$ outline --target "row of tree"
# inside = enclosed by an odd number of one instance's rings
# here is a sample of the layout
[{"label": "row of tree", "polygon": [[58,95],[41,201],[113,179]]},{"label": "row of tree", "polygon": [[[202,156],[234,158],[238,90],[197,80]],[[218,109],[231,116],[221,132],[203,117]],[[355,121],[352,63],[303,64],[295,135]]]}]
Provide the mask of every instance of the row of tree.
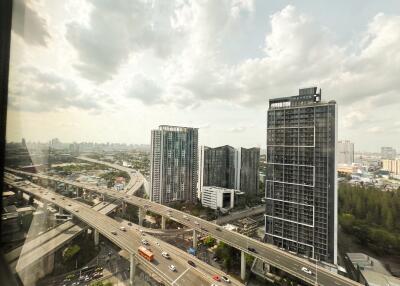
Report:
[{"label": "row of tree", "polygon": [[378,254],[400,254],[400,190],[389,192],[382,191],[373,187],[368,187],[354,186],[347,184],[341,184],[339,188],[339,222],[344,232],[349,234],[357,239],[358,243],[368,248]]},{"label": "row of tree", "polygon": [[400,232],[400,190],[394,191],[382,191],[373,187],[368,187],[354,186],[347,184],[341,184],[339,188],[339,214],[349,214],[354,215],[355,219],[365,221],[366,225],[382,227],[390,231]]}]

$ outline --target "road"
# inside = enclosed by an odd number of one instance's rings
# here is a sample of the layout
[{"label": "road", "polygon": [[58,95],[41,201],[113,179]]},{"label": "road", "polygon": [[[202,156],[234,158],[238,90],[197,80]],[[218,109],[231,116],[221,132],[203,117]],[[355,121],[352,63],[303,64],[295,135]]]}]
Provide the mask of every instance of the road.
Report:
[{"label": "road", "polygon": [[[147,234],[144,236],[150,243],[150,248],[153,252],[155,257],[153,262],[149,262],[137,254],[137,249],[141,245],[142,235],[137,225],[133,225],[125,231],[120,230],[120,223],[109,217],[98,212],[83,204],[72,199],[67,198],[54,192],[38,186],[28,181],[19,182],[15,182],[6,179],[6,184],[14,188],[31,194],[44,201],[50,202],[58,206],[63,208],[85,223],[97,230],[105,237],[109,239],[112,243],[134,255],[137,261],[144,267],[155,273],[167,283],[170,285],[180,285],[185,286],[189,285],[208,286],[213,282],[212,277],[213,274],[226,275],[221,271],[215,269],[185,252]],[[170,261],[161,256],[162,251],[167,251],[171,257]],[[176,268],[175,273],[168,269],[169,264],[174,264]],[[197,267],[190,266],[187,262],[189,260],[195,261]],[[232,279],[232,285],[243,285],[238,281]],[[112,235],[113,230],[116,234]],[[16,270],[19,272],[18,265]]]},{"label": "road", "polygon": [[[125,187],[126,193],[130,195],[135,194],[143,185],[146,189],[148,184],[146,179],[144,177],[140,172],[133,169],[116,164],[111,163],[98,160],[83,156],[78,156],[77,159],[93,163],[105,165],[118,170],[126,172],[129,175],[130,179],[128,183]],[[147,189],[145,193],[148,193]]]},{"label": "road", "polygon": [[[67,221],[40,235],[35,238],[25,242],[22,246],[11,251],[5,255],[6,260],[13,272],[18,267],[19,271],[23,270],[26,267],[33,264],[41,258],[53,253],[69,241],[80,234],[86,227],[82,224],[76,224],[71,221]],[[106,203],[108,204],[101,203],[93,207],[93,209],[103,214],[107,214],[113,211],[118,205]]]},{"label": "road", "polygon": [[[71,181],[55,179],[54,177],[43,175],[33,174],[16,170],[5,168],[8,171],[25,176],[34,177],[39,177],[43,179],[61,181],[68,184],[111,197],[153,212],[174,220],[189,228],[195,229],[222,241],[244,252],[260,259],[265,262],[282,270],[311,284],[315,284],[317,277],[319,285],[324,286],[352,286],[360,284],[343,276],[339,275],[299,257],[291,254],[280,249],[273,245],[261,242],[236,232],[224,229],[213,223],[160,204],[141,198],[113,191],[108,189],[75,182]],[[302,270],[303,266],[313,271],[310,275]],[[249,250],[249,248],[253,248],[255,252]]]},{"label": "road", "polygon": [[239,212],[235,212],[228,215],[217,218],[214,222],[215,223],[219,225],[225,224],[229,222],[233,221],[247,217],[257,215],[264,213],[265,213],[265,205],[261,206],[259,206],[241,211]]}]

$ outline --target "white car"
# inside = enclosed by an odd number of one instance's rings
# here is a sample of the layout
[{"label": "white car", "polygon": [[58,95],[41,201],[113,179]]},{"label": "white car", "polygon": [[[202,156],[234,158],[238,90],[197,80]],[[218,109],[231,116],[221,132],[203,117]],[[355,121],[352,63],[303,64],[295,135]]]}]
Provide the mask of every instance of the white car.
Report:
[{"label": "white car", "polygon": [[121,225],[120,230],[125,232],[126,230],[126,229],[123,225],[122,227]]},{"label": "white car", "polygon": [[310,275],[312,275],[312,271],[305,267],[302,267],[301,270],[306,273]]},{"label": "white car", "polygon": [[198,225],[200,224],[196,221],[193,222],[197,225]]},{"label": "white car", "polygon": [[225,276],[221,276],[221,278],[224,282],[229,283],[230,283],[230,279],[229,278]]},{"label": "white car", "polygon": [[167,259],[171,258],[170,257],[170,256],[167,252],[163,251],[162,254],[163,257]]},{"label": "white car", "polygon": [[147,240],[146,239],[142,239],[142,243],[145,245],[148,245],[149,244]]},{"label": "white car", "polygon": [[176,271],[176,267],[175,266],[171,264],[171,265],[168,266],[169,269],[174,272]]}]

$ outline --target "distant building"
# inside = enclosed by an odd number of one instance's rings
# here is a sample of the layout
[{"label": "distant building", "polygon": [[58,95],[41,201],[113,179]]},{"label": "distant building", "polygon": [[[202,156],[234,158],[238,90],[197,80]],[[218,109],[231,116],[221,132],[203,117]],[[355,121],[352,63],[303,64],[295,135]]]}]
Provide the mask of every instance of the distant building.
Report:
[{"label": "distant building", "polygon": [[389,160],[386,159],[382,160],[382,169],[388,171],[393,174],[396,175],[400,175],[400,159],[396,160]]},{"label": "distant building", "polygon": [[381,159],[394,160],[396,159],[396,150],[394,148],[390,147],[381,147]]},{"label": "distant building", "polygon": [[238,190],[222,188],[213,186],[203,186],[201,201],[202,205],[209,208],[216,210],[220,210],[224,212],[234,207],[234,203],[235,193]]},{"label": "distant building", "polygon": [[75,156],[79,156],[80,152],[80,147],[78,143],[71,143],[73,144],[69,144],[69,149],[70,155]]},{"label": "distant building", "polygon": [[400,279],[393,276],[387,271],[380,261],[363,253],[346,253],[344,260],[345,265],[347,272],[352,279],[364,285],[369,286],[400,286]]},{"label": "distant building", "polygon": [[265,227],[266,231],[265,240],[286,249],[324,261],[337,264],[337,181],[336,158],[337,130],[337,109],[335,101],[321,102],[321,91],[317,92],[317,87],[299,89],[299,95],[288,97],[277,98],[269,100],[269,107],[267,117],[267,143],[266,202]]},{"label": "distant building", "polygon": [[226,145],[214,148],[202,146],[200,150],[199,187],[200,192],[199,195],[200,198],[203,186],[214,186],[231,189],[237,189],[247,194],[257,194],[259,186],[259,172],[260,148],[252,148],[248,149],[244,148],[236,149],[230,146]]},{"label": "distant building", "polygon": [[347,140],[343,141],[339,141],[337,145],[338,164],[348,165],[352,165],[350,164],[354,163],[354,143],[351,142]]},{"label": "distant building", "polygon": [[240,152],[238,156],[241,159],[236,163],[238,164],[236,189],[239,189],[246,194],[251,194],[256,195],[259,191],[259,172],[260,152],[260,148],[250,148],[248,149],[244,148],[240,148]]},{"label": "distant building", "polygon": [[162,125],[156,130],[152,130],[151,135],[151,156],[150,160],[151,164],[150,185],[150,200],[157,203],[166,204],[177,201],[192,202],[196,202],[197,198],[198,164],[198,129],[194,128],[173,126]]}]

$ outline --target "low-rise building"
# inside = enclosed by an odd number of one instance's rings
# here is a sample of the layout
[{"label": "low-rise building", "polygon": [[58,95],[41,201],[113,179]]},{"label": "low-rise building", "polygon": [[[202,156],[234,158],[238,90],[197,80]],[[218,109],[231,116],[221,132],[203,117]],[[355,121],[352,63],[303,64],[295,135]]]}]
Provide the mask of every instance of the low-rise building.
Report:
[{"label": "low-rise building", "polygon": [[203,186],[203,189],[201,198],[201,202],[203,206],[216,210],[219,210],[223,212],[228,210],[234,207],[234,201],[235,193],[238,190],[232,189],[228,189],[219,187],[211,186]]},{"label": "low-rise building", "polygon": [[396,175],[400,175],[400,159],[394,160],[388,160],[384,159],[386,160],[382,160],[382,169],[390,172],[391,174]]},{"label": "low-rise building", "polygon": [[246,217],[248,218],[245,218],[241,219],[234,223],[238,228],[238,232],[247,236],[251,237],[255,235],[257,231],[258,227],[258,223],[256,220]]},{"label": "low-rise building", "polygon": [[344,260],[346,269],[350,277],[354,280],[364,285],[369,286],[400,286],[400,279],[393,276],[388,272],[380,261],[363,253],[346,253]]}]

